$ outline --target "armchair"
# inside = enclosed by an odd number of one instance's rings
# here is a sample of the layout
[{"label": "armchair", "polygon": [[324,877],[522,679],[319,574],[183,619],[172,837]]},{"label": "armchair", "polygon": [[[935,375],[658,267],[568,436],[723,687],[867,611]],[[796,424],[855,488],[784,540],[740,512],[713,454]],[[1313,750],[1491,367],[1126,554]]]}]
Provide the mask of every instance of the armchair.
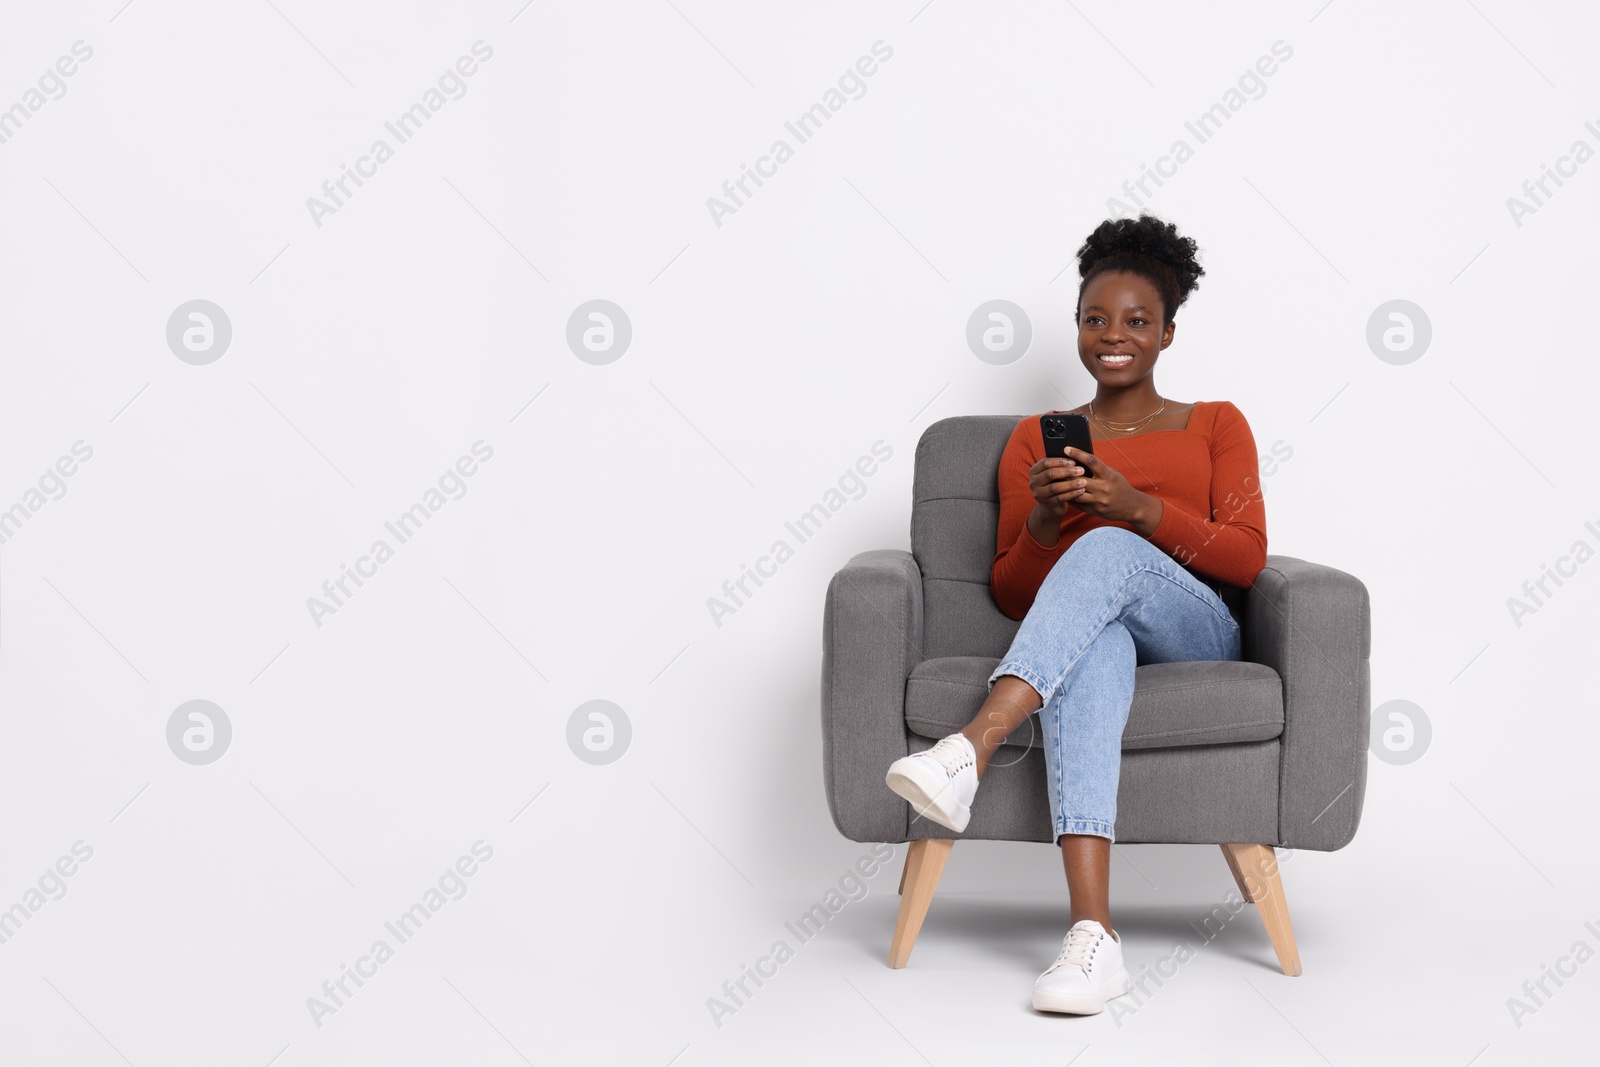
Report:
[{"label": "armchair", "polygon": [[[888,960],[891,967],[905,966],[955,839],[1053,841],[1037,715],[1013,733],[983,779],[966,832],[959,835],[915,814],[883,781],[888,764],[967,724],[987,695],[986,681],[1021,624],[1001,614],[988,589],[1000,506],[995,471],[1018,416],[962,416],[937,421],[923,433],[916,448],[909,550],[875,549],[856,554],[831,579],[824,600],[822,694],[825,792],[836,828],[853,842],[910,842],[901,883],[901,902]],[[1116,827],[1117,842],[1219,844],[1244,899],[1256,904],[1285,974],[1302,972],[1274,847],[1334,851],[1350,843],[1359,823],[1365,791],[1370,714],[1370,625],[1368,592],[1360,580],[1342,571],[1283,555],[1272,555],[1253,586],[1229,605],[1242,628],[1242,660],[1141,665],[1123,744]]]}]

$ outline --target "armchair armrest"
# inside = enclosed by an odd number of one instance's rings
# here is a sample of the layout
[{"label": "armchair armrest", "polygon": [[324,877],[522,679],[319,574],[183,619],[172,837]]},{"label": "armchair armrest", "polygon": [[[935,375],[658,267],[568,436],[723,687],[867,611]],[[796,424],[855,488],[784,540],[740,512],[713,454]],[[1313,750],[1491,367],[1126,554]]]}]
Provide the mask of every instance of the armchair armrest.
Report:
[{"label": "armchair armrest", "polygon": [[1364,798],[1370,733],[1370,602],[1365,584],[1347,572],[1290,557],[1269,555],[1265,567],[1248,592],[1242,658],[1273,667],[1283,680],[1285,717],[1280,774],[1279,846],[1332,852],[1349,843],[1359,823]]},{"label": "armchair armrest", "polygon": [[841,835],[858,842],[904,842],[908,832],[908,807],[883,784],[888,764],[910,752],[903,708],[907,681],[914,666],[922,660],[924,612],[921,570],[909,551],[883,549],[858,553],[834,574],[827,588],[824,613],[821,694],[825,786],[831,815]]}]

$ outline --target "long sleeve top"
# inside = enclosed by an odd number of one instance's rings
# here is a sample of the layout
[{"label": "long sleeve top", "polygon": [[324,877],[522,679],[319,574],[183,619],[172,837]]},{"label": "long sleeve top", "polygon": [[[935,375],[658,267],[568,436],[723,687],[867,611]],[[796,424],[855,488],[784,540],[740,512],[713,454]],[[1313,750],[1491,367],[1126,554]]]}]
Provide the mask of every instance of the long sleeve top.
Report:
[{"label": "long sleeve top", "polygon": [[[1259,477],[1259,462],[1252,432],[1242,413],[1229,401],[1198,401],[1192,409],[1187,428],[1093,441],[1095,455],[1120,473],[1136,489],[1163,500],[1161,521],[1148,539],[1207,584],[1249,589],[1266,563],[1265,512]],[[1008,618],[1022,620],[1054,563],[1087,531],[1104,525],[1132,529],[1126,522],[1105,519],[1069,506],[1061,524],[1058,543],[1050,548],[1040,544],[1026,527],[1036,503],[1028,484],[1028,470],[1045,455],[1038,415],[1019,420],[1003,452],[997,473],[1000,502],[996,555],[991,570],[991,591],[997,605]]]}]

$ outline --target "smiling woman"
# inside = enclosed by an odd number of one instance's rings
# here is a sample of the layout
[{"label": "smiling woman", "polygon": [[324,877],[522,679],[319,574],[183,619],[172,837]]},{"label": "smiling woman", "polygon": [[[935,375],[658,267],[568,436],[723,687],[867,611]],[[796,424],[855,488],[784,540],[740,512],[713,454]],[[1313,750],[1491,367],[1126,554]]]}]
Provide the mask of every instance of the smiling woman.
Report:
[{"label": "smiling woman", "polygon": [[1088,422],[1093,452],[1067,446],[1064,456],[1046,456],[1039,415],[1020,419],[1003,452],[997,473],[1000,507],[990,586],[997,607],[1022,625],[988,681],[989,694],[969,725],[924,751],[893,761],[886,783],[923,815],[958,833],[966,829],[979,783],[999,745],[1035,711],[1040,712],[1049,808],[1070,892],[1071,925],[1057,958],[1035,983],[1032,1005],[1043,1012],[1096,1013],[1133,987],[1108,910],[1109,858],[1115,827],[1122,740],[1133,698],[1135,667],[1143,664],[1240,659],[1241,630],[1229,601],[1254,582],[1266,562],[1266,534],[1255,442],[1243,414],[1229,401],[1176,402],[1157,393],[1153,370],[1175,335],[1175,314],[1203,276],[1195,242],[1153,216],[1102,222],[1078,251],[1081,282],[1076,313],[1079,361],[1096,383],[1093,399],[1076,409]]}]

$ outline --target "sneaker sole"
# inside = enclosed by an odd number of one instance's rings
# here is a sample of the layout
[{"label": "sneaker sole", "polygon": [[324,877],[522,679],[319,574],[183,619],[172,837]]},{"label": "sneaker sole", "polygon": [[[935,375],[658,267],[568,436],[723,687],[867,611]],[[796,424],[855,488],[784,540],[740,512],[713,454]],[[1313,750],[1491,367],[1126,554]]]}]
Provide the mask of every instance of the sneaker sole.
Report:
[{"label": "sneaker sole", "polygon": [[963,832],[970,819],[970,807],[960,804],[950,793],[948,780],[937,777],[915,762],[901,768],[897,760],[886,775],[886,783],[891,790],[911,804],[917,813],[955,832]]},{"label": "sneaker sole", "polygon": [[1032,1004],[1035,1009],[1041,1011],[1075,1014],[1097,1014],[1103,1011],[1106,1002],[1131,991],[1131,981],[1127,971],[1123,969],[1108,979],[1103,992],[1096,994],[1070,994],[1051,991],[1034,990]]}]

